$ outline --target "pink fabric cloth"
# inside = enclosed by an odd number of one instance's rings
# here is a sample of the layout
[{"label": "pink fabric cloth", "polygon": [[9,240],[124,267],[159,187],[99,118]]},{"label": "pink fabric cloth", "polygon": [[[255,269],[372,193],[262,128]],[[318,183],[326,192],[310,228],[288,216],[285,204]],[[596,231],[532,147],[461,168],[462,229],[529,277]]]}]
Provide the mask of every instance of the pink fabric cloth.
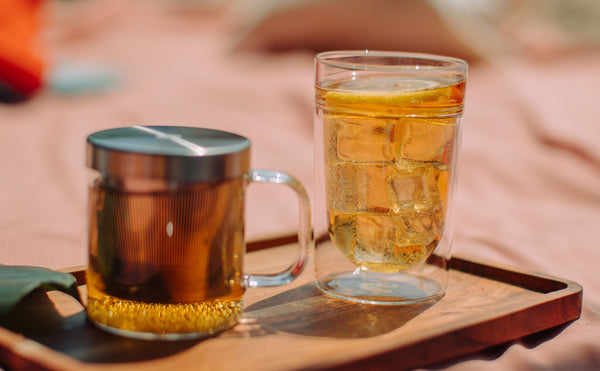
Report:
[{"label": "pink fabric cloth", "polygon": [[559,334],[538,345],[520,341],[510,346],[498,359],[470,361],[454,365],[451,369],[527,369],[592,370],[600,368],[600,286],[596,266],[600,260],[600,253],[593,240],[600,221],[600,154],[595,142],[600,129],[595,123],[598,112],[593,90],[600,82],[597,65],[600,54],[596,52],[542,64],[520,63],[499,68],[475,65],[471,70],[465,111],[456,200],[456,230],[453,252],[460,255],[541,272],[576,281],[584,287],[582,317]]},{"label": "pink fabric cloth", "polygon": [[[248,136],[252,142],[252,167],[284,170],[299,178],[310,192],[312,188],[313,148],[313,53],[300,51],[275,54],[233,52],[228,20],[222,13],[166,10],[133,2],[91,14],[90,22],[78,26],[65,22],[52,22],[47,38],[54,59],[65,58],[78,63],[102,64],[120,72],[121,82],[114,90],[78,95],[61,95],[49,90],[23,105],[0,106],[0,177],[0,263],[36,265],[57,268],[86,264],[87,173],[84,162],[86,137],[90,132],[117,126],[145,124],[193,125],[232,131]],[[600,81],[598,52],[588,52],[543,63],[517,62],[496,66],[473,64],[469,76],[455,208],[455,239],[453,252],[464,256],[568,278],[585,286],[582,318],[559,332],[512,343],[495,354],[484,353],[445,365],[450,370],[561,369],[595,370],[600,368],[600,282],[596,273],[600,255],[595,239],[600,223],[600,160],[597,91]],[[254,184],[248,189],[248,240],[294,232],[298,208],[292,192]],[[69,14],[53,14],[59,20]]]}]

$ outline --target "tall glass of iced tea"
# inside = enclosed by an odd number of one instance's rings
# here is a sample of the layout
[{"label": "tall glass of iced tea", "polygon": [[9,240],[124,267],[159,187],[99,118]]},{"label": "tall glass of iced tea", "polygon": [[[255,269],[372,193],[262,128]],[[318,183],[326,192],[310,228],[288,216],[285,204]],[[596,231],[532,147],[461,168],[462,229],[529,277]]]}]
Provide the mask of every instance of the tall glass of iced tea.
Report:
[{"label": "tall glass of iced tea", "polygon": [[340,51],[317,54],[315,61],[316,115],[315,124],[315,177],[314,218],[316,238],[315,267],[317,286],[327,293],[338,297],[366,303],[395,304],[419,302],[441,297],[445,293],[452,238],[451,208],[467,71],[467,62],[453,58],[421,54],[369,51]]},{"label": "tall glass of iced tea", "polygon": [[[87,163],[92,173],[89,188],[89,265],[87,271],[87,314],[92,323],[110,332],[134,338],[172,340],[205,337],[222,331],[236,324],[241,317],[243,293],[247,287],[280,285],[292,281],[303,269],[312,239],[308,198],[301,184],[288,174],[278,171],[249,169],[250,140],[236,134],[203,128],[166,126],[137,126],[111,129],[94,133],[88,137]],[[244,205],[246,186],[252,182],[266,182],[287,185],[295,191],[300,200],[299,247],[295,261],[285,270],[271,275],[252,275],[244,273]]]}]

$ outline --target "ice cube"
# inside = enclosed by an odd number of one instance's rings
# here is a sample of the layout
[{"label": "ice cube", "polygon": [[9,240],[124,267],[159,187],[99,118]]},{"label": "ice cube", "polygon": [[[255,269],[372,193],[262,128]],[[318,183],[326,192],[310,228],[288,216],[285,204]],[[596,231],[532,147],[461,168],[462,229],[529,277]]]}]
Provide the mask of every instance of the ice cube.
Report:
[{"label": "ice cube", "polygon": [[406,224],[395,215],[385,214],[367,214],[356,216],[356,246],[352,259],[360,265],[369,269],[382,271],[406,269],[424,261],[430,252],[428,245],[438,236],[427,232],[422,233],[410,231],[407,232]]},{"label": "ice cube", "polygon": [[330,236],[335,245],[347,256],[353,253],[356,244],[355,225],[355,219],[354,214],[341,214],[334,211],[330,211],[329,214],[330,221],[329,226],[329,230]]},{"label": "ice cube", "polygon": [[326,140],[325,144],[329,151],[329,160],[361,162],[388,162],[394,160],[394,133],[397,120],[393,119],[387,119],[371,118],[336,115],[326,117],[325,136]]},{"label": "ice cube", "polygon": [[403,270],[414,266],[424,261],[435,247],[440,237],[443,226],[443,220],[440,213],[441,208],[439,204],[426,209],[405,210],[405,213],[400,215],[391,213],[341,213],[334,211],[329,211],[330,225],[329,231],[332,240],[337,247],[349,260],[362,269],[366,269],[384,272]]},{"label": "ice cube", "polygon": [[448,166],[452,155],[452,147],[455,139],[456,119],[431,119],[405,118],[400,120],[397,128],[398,134],[396,138],[397,154],[397,159],[410,160],[420,162],[430,162]]},{"label": "ice cube", "polygon": [[387,180],[395,169],[394,164],[357,164],[346,162],[339,163],[328,163],[326,176],[328,197],[328,206],[342,212],[389,211],[392,205],[387,186]]},{"label": "ice cube", "polygon": [[356,235],[357,245],[363,252],[369,256],[369,260],[380,259],[386,250],[394,249],[395,240],[394,223],[390,215],[384,214],[365,214],[356,216]]},{"label": "ice cube", "polygon": [[398,163],[395,169],[390,174],[386,181],[387,187],[391,202],[392,210],[398,213],[400,209],[410,205],[439,202],[440,197],[440,193],[436,179],[434,170],[432,166],[415,166],[408,164]]},{"label": "ice cube", "polygon": [[395,237],[397,245],[401,246],[420,245],[427,245],[441,236],[444,225],[444,219],[442,201],[430,203],[415,204],[403,207],[395,211],[393,217],[396,236]]}]

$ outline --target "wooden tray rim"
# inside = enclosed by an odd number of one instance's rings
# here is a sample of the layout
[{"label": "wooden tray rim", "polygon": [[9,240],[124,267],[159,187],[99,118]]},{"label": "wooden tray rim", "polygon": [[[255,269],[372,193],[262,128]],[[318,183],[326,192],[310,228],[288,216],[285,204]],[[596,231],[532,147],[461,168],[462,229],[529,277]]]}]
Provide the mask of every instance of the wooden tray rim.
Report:
[{"label": "wooden tray rim", "polygon": [[[458,256],[453,256],[449,263],[449,269],[500,282],[518,286],[524,289],[543,293],[538,300],[532,300],[528,306],[521,306],[516,310],[507,309],[496,320],[504,320],[518,316],[520,311],[549,305],[574,296],[575,306],[569,309],[564,321],[545,328],[540,328],[533,332],[540,331],[576,320],[581,314],[583,287],[576,282],[544,273],[531,272],[515,267],[502,266],[491,263],[472,260]],[[51,370],[58,369],[81,369],[89,364],[52,349],[0,326],[0,358],[6,356],[15,356],[25,365]],[[321,365],[326,368],[344,370],[361,369],[370,365],[390,362],[401,351],[417,352],[426,344],[435,344],[439,337],[444,338],[458,336],[465,330],[479,327],[483,328],[488,325],[487,321],[473,317],[455,323],[447,329],[443,336],[437,335],[421,337],[413,343],[399,349],[382,350],[381,354],[375,354],[362,359],[354,359],[345,364]],[[58,271],[72,273],[80,286],[85,284],[85,275],[86,265],[58,269]],[[473,353],[485,348],[470,347],[463,352],[444,358],[449,359]],[[513,340],[531,334],[526,332],[518,336],[503,340],[502,342]],[[503,275],[514,278],[511,283],[501,279]]]}]

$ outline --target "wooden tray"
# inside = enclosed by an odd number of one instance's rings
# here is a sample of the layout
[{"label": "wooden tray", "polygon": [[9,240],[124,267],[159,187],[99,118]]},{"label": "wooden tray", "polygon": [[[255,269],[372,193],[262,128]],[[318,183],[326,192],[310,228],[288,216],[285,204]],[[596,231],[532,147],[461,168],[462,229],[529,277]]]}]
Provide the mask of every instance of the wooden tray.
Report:
[{"label": "wooden tray", "polygon": [[[13,369],[70,370],[119,370],[140,366],[147,370],[203,369],[216,370],[324,370],[407,369],[430,365],[472,353],[576,320],[581,314],[582,287],[577,283],[546,275],[514,270],[453,257],[451,264],[449,287],[445,297],[434,303],[405,306],[378,306],[350,303],[323,295],[314,287],[312,269],[308,268],[295,282],[284,287],[247,290],[244,318],[238,326],[215,337],[199,341],[155,342],[126,339],[105,333],[87,322],[83,308],[77,301],[59,291],[33,293],[10,315],[0,322],[0,366]],[[276,262],[289,261],[294,249],[294,244],[248,253],[246,266],[258,271],[273,271],[280,267]],[[85,294],[83,269],[73,270],[81,285],[81,292]]]}]

